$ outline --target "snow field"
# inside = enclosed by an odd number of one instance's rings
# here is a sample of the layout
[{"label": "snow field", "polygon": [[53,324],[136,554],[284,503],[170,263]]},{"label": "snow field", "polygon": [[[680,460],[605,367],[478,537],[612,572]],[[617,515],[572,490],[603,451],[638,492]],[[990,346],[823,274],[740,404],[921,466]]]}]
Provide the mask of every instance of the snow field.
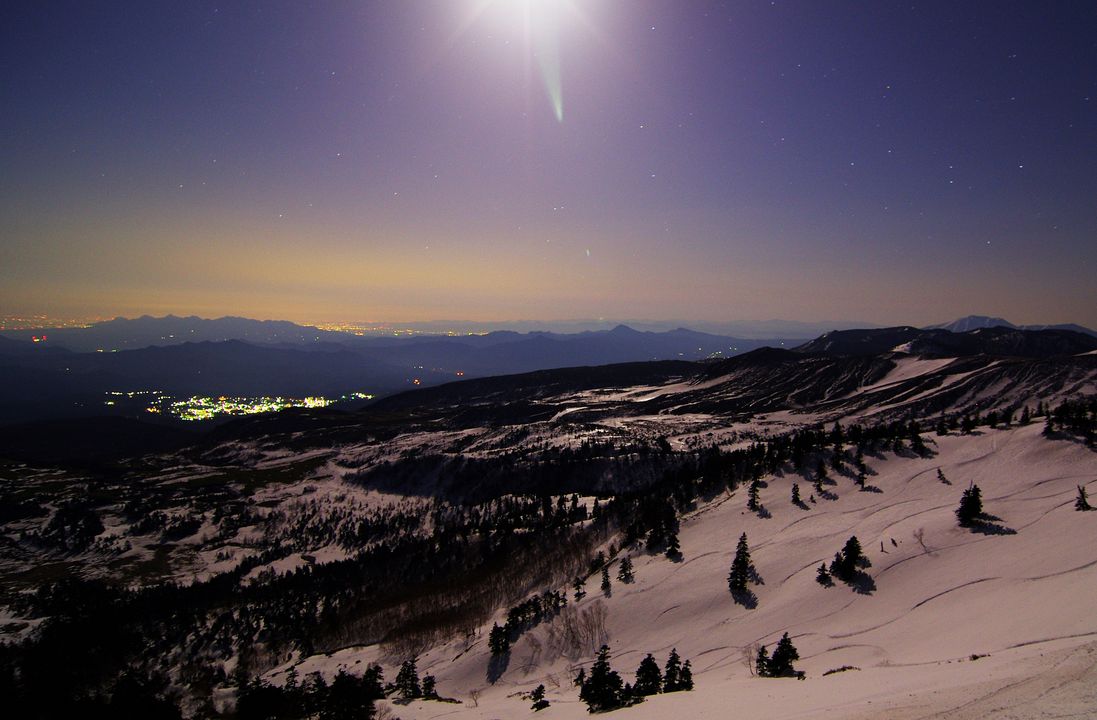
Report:
[{"label": "snow field", "polygon": [[[662,665],[672,647],[693,664],[696,691],[660,696],[613,714],[638,720],[673,717],[866,718],[1097,717],[1097,514],[1073,511],[1076,484],[1097,490],[1097,455],[1076,443],[1042,438],[1040,423],[967,436],[925,437],[937,454],[929,458],[865,457],[872,471],[867,480],[883,492],[858,492],[851,478],[832,472],[838,497],[799,508],[788,500],[792,482],[799,482],[804,500],[812,493],[811,482],[799,476],[770,477],[760,496],[770,518],[746,511],[746,488],[712,501],[682,518],[680,563],[632,551],[636,580],[628,586],[614,581],[611,597],[602,598],[596,576],[587,581],[587,596],[576,608],[605,603],[612,666],[630,683],[639,661],[650,651]],[[415,702],[393,708],[400,718],[505,718],[533,716],[529,703],[516,696],[544,682],[552,706],[538,715],[547,718],[589,718],[570,679],[594,659],[547,656],[544,626],[529,632],[513,645],[508,669],[493,686],[486,678],[488,624],[471,644],[462,639],[431,650],[419,659],[420,674],[435,674],[440,692],[463,703]],[[874,589],[860,593],[841,583],[826,589],[815,582],[815,568],[831,559],[850,535],[857,535],[870,562]],[[797,644],[806,681],[753,678],[747,659],[756,643],[772,646],[786,630]],[[751,586],[759,601],[754,610],[735,603],[727,590],[727,576],[736,541],[746,531],[754,563],[765,584]],[[958,528],[953,512],[970,481],[982,487],[985,511],[997,517],[998,535]],[[297,672],[325,672],[381,660],[391,681],[396,669],[374,646],[304,660]],[[860,669],[824,676],[824,672],[847,665]],[[941,468],[951,485],[938,481],[936,469]]]}]

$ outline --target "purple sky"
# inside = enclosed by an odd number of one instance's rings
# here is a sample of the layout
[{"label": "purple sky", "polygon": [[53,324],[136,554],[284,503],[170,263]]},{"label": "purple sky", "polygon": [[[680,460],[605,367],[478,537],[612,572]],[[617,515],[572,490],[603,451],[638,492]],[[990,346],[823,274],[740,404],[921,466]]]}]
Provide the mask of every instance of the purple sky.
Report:
[{"label": "purple sky", "polygon": [[879,323],[930,323],[977,311],[1024,323],[1078,322],[1097,327],[1097,4],[1093,2],[711,2],[675,0],[394,0],[386,2],[34,2],[4,2],[0,27],[0,312],[239,315],[304,321],[353,320],[632,318],[699,320],[854,318]]}]

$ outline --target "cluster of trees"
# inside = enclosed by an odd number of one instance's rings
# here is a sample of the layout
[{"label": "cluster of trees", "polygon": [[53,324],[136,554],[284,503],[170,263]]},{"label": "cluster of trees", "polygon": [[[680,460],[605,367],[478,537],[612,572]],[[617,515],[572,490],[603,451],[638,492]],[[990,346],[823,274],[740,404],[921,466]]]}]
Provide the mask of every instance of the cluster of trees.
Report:
[{"label": "cluster of trees", "polygon": [[760,646],[755,657],[755,670],[757,675],[761,677],[796,677],[803,679],[803,673],[796,670],[793,664],[800,657],[787,632],[785,632],[774,648],[771,656],[764,645]]},{"label": "cluster of trees", "polygon": [[635,498],[632,506],[628,511],[629,521],[624,527],[623,544],[627,546],[643,540],[646,551],[652,553],[662,552],[669,558],[674,559],[678,557],[680,550],[678,535],[679,528],[678,513],[686,503],[680,503],[676,505],[674,496],[668,493],[653,493]]},{"label": "cluster of trees", "polygon": [[567,605],[566,595],[558,591],[549,590],[534,596],[510,608],[504,626],[494,624],[489,634],[489,648],[493,656],[502,655],[509,651],[511,645],[522,633],[555,616]]},{"label": "cluster of trees", "polygon": [[69,553],[75,553],[83,551],[90,547],[97,536],[104,531],[104,526],[98,514],[88,503],[75,499],[62,503],[45,524],[37,531],[23,532],[22,539],[41,547],[57,549]]},{"label": "cluster of trees", "polygon": [[692,690],[694,686],[690,661],[683,662],[673,648],[662,672],[652,655],[648,654],[641,662],[636,671],[634,684],[625,683],[617,672],[612,669],[609,662],[609,647],[603,644],[589,673],[582,669],[574,682],[580,689],[579,698],[586,703],[590,713],[601,712],[638,703],[648,696],[656,694]]},{"label": "cluster of trees", "polygon": [[817,571],[816,581],[825,586],[829,586],[833,583],[832,577],[848,584],[854,584],[865,569],[871,567],[871,561],[864,554],[857,536],[851,536],[840,551],[836,552],[829,566],[821,564]]},{"label": "cluster of trees", "polygon": [[420,680],[417,668],[417,659],[413,657],[403,662],[393,684],[385,688],[388,693],[396,693],[406,700],[422,698],[427,699],[438,699],[436,688],[436,681],[433,675],[426,675]]},{"label": "cluster of trees", "polygon": [[1066,400],[1054,409],[1048,412],[1044,431],[1045,435],[1052,435],[1056,433],[1063,433],[1076,436],[1081,439],[1089,446],[1097,445],[1097,398],[1092,397],[1076,400]]},{"label": "cluster of trees", "polygon": [[368,719],[375,717],[375,702],[385,697],[381,667],[374,664],[359,677],[340,670],[329,686],[319,673],[312,673],[300,683],[292,670],[283,686],[273,685],[256,678],[246,683],[238,692],[236,714],[237,720],[304,720],[308,718],[329,718],[333,720]]}]

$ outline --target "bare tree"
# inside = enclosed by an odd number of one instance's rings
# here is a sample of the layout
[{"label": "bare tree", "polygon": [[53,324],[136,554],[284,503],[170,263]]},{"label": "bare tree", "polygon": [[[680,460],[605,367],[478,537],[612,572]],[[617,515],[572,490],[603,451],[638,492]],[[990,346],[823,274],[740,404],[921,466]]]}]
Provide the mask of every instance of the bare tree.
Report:
[{"label": "bare tree", "polygon": [[921,527],[913,532],[913,536],[926,554],[932,554],[933,550],[926,545],[924,537],[925,533],[924,527]]},{"label": "bare tree", "polygon": [[544,660],[551,663],[561,656],[574,660],[587,655],[593,655],[608,639],[606,628],[607,608],[601,600],[596,600],[581,610],[576,610],[574,606],[565,607],[544,630],[546,654]]},{"label": "bare tree", "polygon": [[754,642],[742,648],[742,661],[746,666],[753,677],[756,673],[756,660],[759,649],[763,646],[758,642]]}]

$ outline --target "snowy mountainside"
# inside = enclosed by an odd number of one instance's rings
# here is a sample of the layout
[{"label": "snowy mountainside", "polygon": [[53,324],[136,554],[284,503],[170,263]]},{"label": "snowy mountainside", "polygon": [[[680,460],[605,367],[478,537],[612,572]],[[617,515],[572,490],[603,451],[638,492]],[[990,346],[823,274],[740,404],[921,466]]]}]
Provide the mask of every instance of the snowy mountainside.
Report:
[{"label": "snowy mountainside", "polygon": [[[805,479],[796,475],[769,477],[760,498],[768,513],[747,512],[742,491],[704,503],[681,519],[681,562],[631,549],[636,579],[630,584],[614,582],[608,598],[598,590],[596,576],[586,581],[587,596],[575,604],[578,612],[602,605],[613,664],[627,679],[647,652],[662,660],[672,647],[694,664],[695,692],[659,696],[617,713],[623,718],[726,717],[729,701],[746,713],[782,717],[992,717],[1006,705],[1011,717],[1024,718],[1091,711],[1097,693],[1097,623],[1091,600],[1097,593],[1097,516],[1072,510],[1078,483],[1097,489],[1097,461],[1092,451],[1074,443],[1047,441],[1038,425],[935,438],[933,454],[920,458],[889,454],[870,461],[872,492],[858,492],[850,477],[839,477],[832,496],[799,507],[788,501],[791,484],[798,481],[807,493]],[[515,695],[545,683],[552,706],[543,717],[588,717],[569,680],[592,660],[590,652],[570,657],[553,651],[553,624],[524,635],[512,646],[508,670],[492,684],[486,640],[489,622],[473,640],[461,638],[429,650],[419,657],[419,671],[434,674],[443,693],[464,701],[458,706],[420,700],[395,709],[404,718],[525,716],[528,705]],[[851,534],[860,538],[870,561],[871,586],[857,590],[840,583],[825,589],[815,581],[815,568],[829,560]],[[786,631],[798,646],[807,681],[754,678],[749,659],[759,643],[771,646]],[[746,532],[761,583],[753,587],[758,607],[748,609],[729,596],[726,577],[739,533]],[[291,665],[303,674],[389,660],[376,645],[296,660],[269,674],[275,682]],[[987,510],[999,518],[995,530],[978,533],[957,526],[953,511],[961,490],[971,482],[982,486]],[[858,669],[832,675],[824,673],[847,665]]]},{"label": "snowy mountainside", "polygon": [[[1097,455],[1092,450],[1097,356],[1019,357],[809,354],[769,349],[714,363],[648,363],[548,371],[456,383],[386,398],[357,412],[305,411],[231,422],[182,449],[146,453],[87,469],[0,462],[0,631],[15,649],[0,653],[0,681],[37,700],[57,679],[32,661],[61,653],[103,668],[69,690],[75,699],[117,692],[115,677],[137,672],[191,717],[223,716],[255,677],[280,687],[292,666],[298,677],[382,663],[389,680],[411,655],[438,680],[438,691],[462,703],[401,702],[392,710],[401,717],[514,717],[529,707],[513,695],[545,683],[552,717],[585,716],[568,676],[590,664],[600,642],[609,641],[614,667],[628,678],[648,651],[662,662],[672,647],[693,663],[696,691],[656,697],[622,712],[643,718],[677,711],[712,718],[728,696],[781,708],[782,717],[810,716],[820,707],[855,717],[854,700],[885,702],[901,717],[904,694],[931,687],[942,697],[959,697],[966,684],[1044,678],[1068,705],[1080,696],[1061,674],[1039,675],[1032,652],[1065,653],[1062,665],[1092,675],[1083,598],[1091,596],[1093,514],[1071,511],[1072,491],[1097,481]],[[562,593],[570,602],[517,631],[506,662],[491,661],[485,646],[492,624],[537,593]],[[752,678],[742,648],[775,641],[786,631],[799,646],[805,683]],[[814,574],[853,533],[860,537],[873,566],[858,587],[820,587]],[[752,610],[728,594],[728,559],[745,531],[760,578]],[[976,533],[957,527],[953,509],[970,481],[981,485],[989,518]],[[614,582],[608,598],[597,588],[602,552],[615,574],[625,554],[635,563],[635,583]],[[681,545],[677,562],[662,553],[673,535]],[[761,508],[747,510],[750,483],[756,482]],[[572,581],[583,577],[586,597],[574,603]],[[1063,612],[1044,618],[1045,595]],[[861,669],[822,676],[847,664]],[[862,461],[865,491],[856,486]],[[126,628],[96,636],[96,628]]]}]

